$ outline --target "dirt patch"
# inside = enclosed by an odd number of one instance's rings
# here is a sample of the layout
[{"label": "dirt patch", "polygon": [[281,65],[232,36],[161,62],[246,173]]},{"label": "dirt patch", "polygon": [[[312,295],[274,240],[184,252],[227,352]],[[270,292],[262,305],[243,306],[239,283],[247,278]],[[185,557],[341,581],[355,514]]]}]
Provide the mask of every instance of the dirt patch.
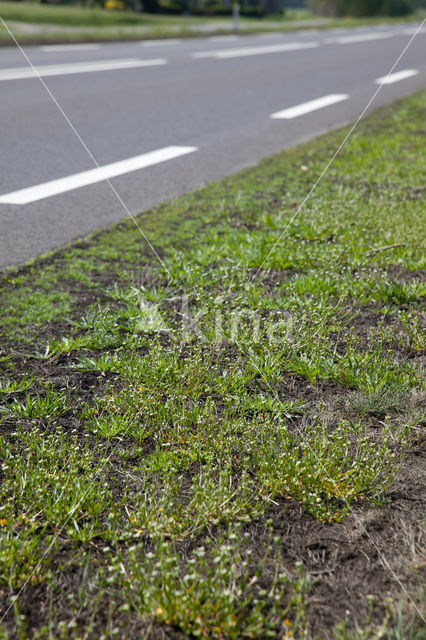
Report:
[{"label": "dirt patch", "polygon": [[389,277],[397,282],[402,283],[410,283],[416,281],[426,282],[426,271],[422,269],[410,270],[406,269],[403,265],[394,264],[390,264],[385,266],[386,271]]},{"label": "dirt patch", "polygon": [[[369,608],[367,596],[374,595],[377,602],[383,602],[384,596],[397,597],[400,592],[400,580],[414,598],[419,586],[412,567],[418,570],[425,566],[426,558],[422,541],[422,527],[417,515],[426,507],[426,485],[424,481],[425,455],[414,449],[406,458],[385,497],[387,506],[379,508],[368,508],[360,504],[343,524],[321,524],[312,518],[296,503],[283,500],[269,508],[264,517],[272,518],[274,533],[279,533],[282,556],[291,566],[300,561],[313,578],[309,599],[308,614],[314,636],[329,637],[330,631],[336,623],[343,621],[361,624],[367,615]],[[252,540],[261,547],[265,542],[263,520],[251,523],[247,529]],[[373,619],[378,623],[382,621],[384,614],[383,606],[376,606]]]}]

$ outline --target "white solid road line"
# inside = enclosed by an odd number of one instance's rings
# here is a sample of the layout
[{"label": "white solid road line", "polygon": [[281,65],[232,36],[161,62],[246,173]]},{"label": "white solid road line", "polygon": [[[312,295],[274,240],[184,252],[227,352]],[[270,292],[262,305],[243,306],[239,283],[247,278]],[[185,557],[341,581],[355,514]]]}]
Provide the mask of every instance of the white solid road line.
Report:
[{"label": "white solid road line", "polygon": [[82,43],[84,44],[76,44],[54,45],[47,45],[38,47],[40,50],[46,52],[62,52],[60,51],[69,52],[76,51],[97,50],[101,48],[99,44]]},{"label": "white solid road line", "polygon": [[0,69],[0,81],[23,79],[51,76],[57,76],[81,73],[125,69],[163,65],[167,64],[167,60],[163,58],[142,60],[136,59],[128,59],[110,60],[75,63],[69,63],[58,65],[42,65],[35,67],[36,71],[30,66],[4,69]]},{"label": "white solid road line", "polygon": [[345,94],[331,94],[311,101],[300,104],[272,114],[270,117],[274,119],[292,119],[311,112],[337,103],[345,100],[349,98],[349,95]]},{"label": "white solid road line", "polygon": [[197,151],[197,147],[170,146],[161,149],[130,158],[100,167],[16,191],[0,196],[0,203],[7,204],[25,205],[46,198],[96,183],[147,167]]},{"label": "white solid road line", "polygon": [[379,85],[385,85],[392,84],[405,79],[418,75],[418,70],[404,70],[391,74],[387,76],[384,76],[375,80],[375,83]]},{"label": "white solid road line", "polygon": [[211,51],[194,52],[191,57],[198,58],[209,58],[209,57],[221,59],[267,54],[279,53],[283,52],[314,48],[318,46],[318,42],[306,42],[302,43],[293,43],[272,45],[230,49]]},{"label": "white solid road line", "polygon": [[398,34],[391,32],[393,33],[374,32],[372,33],[368,33],[358,34],[328,38],[324,41],[328,44],[351,44],[363,42],[376,40],[385,39],[393,37]]},{"label": "white solid road line", "polygon": [[173,45],[180,44],[182,41],[178,39],[168,39],[164,38],[166,39],[160,39],[143,41],[139,43],[139,45],[144,47],[159,46],[169,46]]}]

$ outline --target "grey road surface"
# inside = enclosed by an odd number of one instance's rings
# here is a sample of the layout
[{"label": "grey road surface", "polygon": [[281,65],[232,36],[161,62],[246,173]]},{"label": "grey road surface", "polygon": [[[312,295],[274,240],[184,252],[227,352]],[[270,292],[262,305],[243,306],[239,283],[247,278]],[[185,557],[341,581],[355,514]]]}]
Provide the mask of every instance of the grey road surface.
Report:
[{"label": "grey road surface", "polygon": [[[263,157],[356,119],[380,88],[368,111],[426,87],[426,27],[422,28],[409,45],[418,25],[403,24],[370,28],[182,40],[25,48],[25,55],[16,46],[0,50],[0,266],[16,264],[153,205],[259,161]],[[386,76],[406,48],[390,77]]]}]

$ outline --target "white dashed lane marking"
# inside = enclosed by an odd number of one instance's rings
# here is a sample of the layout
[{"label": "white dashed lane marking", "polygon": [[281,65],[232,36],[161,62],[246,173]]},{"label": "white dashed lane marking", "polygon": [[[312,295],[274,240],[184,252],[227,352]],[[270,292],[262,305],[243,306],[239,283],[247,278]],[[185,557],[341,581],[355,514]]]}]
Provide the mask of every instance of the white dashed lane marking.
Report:
[{"label": "white dashed lane marking", "polygon": [[0,196],[0,203],[7,204],[25,205],[43,199],[96,183],[157,164],[197,151],[197,147],[171,146],[164,148],[93,169],[16,191]]},{"label": "white dashed lane marking", "polygon": [[223,59],[250,56],[279,53],[316,48],[319,43],[317,42],[305,42],[303,43],[292,43],[260,46],[240,48],[217,50],[194,52],[192,55],[193,58],[212,58]]},{"label": "white dashed lane marking", "polygon": [[386,85],[395,83],[409,78],[418,75],[418,70],[403,70],[398,72],[376,79],[376,84],[381,85]]},{"label": "white dashed lane marking", "polygon": [[162,58],[144,60],[138,59],[124,59],[62,64],[58,65],[39,65],[34,69],[29,66],[4,69],[0,70],[0,81],[36,78],[38,77],[57,76],[82,73],[106,71],[163,65],[167,64],[167,60]]},{"label": "white dashed lane marking", "polygon": [[346,94],[331,94],[326,96],[297,105],[272,114],[270,117],[274,119],[292,119],[343,101],[350,97]]},{"label": "white dashed lane marking", "polygon": [[372,32],[374,33],[366,33],[343,36],[328,38],[324,41],[328,44],[352,44],[385,39],[393,37],[398,34],[394,33]]}]

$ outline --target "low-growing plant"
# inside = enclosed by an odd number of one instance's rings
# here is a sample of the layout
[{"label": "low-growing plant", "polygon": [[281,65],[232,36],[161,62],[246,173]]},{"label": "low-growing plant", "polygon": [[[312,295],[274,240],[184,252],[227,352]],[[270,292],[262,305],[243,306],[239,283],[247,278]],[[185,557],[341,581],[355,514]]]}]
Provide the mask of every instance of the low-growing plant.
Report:
[{"label": "low-growing plant", "polygon": [[[293,576],[286,573],[272,545],[268,547],[260,562],[252,563],[252,551],[240,530],[236,527],[214,544],[208,543],[195,549],[186,559],[181,561],[172,544],[161,540],[154,551],[145,555],[137,545],[129,551],[125,559],[119,552],[111,561],[111,573],[118,573],[120,565],[124,563],[127,580],[121,581],[122,587],[131,598],[132,606],[145,618],[177,627],[187,636],[236,640],[242,638],[273,638],[287,629],[294,638],[303,637],[305,621],[305,599],[309,589],[309,581],[302,568]],[[275,552],[274,568],[267,591],[262,585],[264,575],[269,568],[270,556]]]},{"label": "low-growing plant", "polygon": [[195,474],[189,487],[180,474],[178,458],[175,453],[174,461],[168,460],[167,464],[156,468],[149,467],[147,471],[161,475],[162,480],[151,486],[150,490],[136,497],[133,508],[129,517],[133,528],[146,531],[153,535],[187,537],[195,537],[210,527],[226,524],[249,521],[256,515],[260,515],[265,507],[265,497],[261,493],[258,486],[248,474],[244,472],[238,476],[233,473],[231,464],[222,469],[213,464]]},{"label": "low-growing plant", "polygon": [[4,380],[0,380],[0,393],[5,394],[12,394],[19,393],[25,391],[30,388],[34,380],[33,376],[26,374],[24,374],[20,381],[10,379],[8,376]]},{"label": "low-growing plant", "polygon": [[63,415],[69,410],[68,399],[66,395],[62,393],[57,393],[47,390],[42,396],[40,393],[30,394],[26,394],[24,402],[21,402],[15,398],[11,402],[0,407],[0,414],[27,419],[45,419]]},{"label": "low-growing plant", "polygon": [[418,316],[413,315],[413,313],[408,313],[404,311],[400,311],[398,315],[398,321],[405,334],[405,339],[399,338],[401,344],[404,346],[408,343],[409,348],[416,352],[422,351],[426,349],[426,331],[420,327],[420,321]]},{"label": "low-growing plant", "polygon": [[0,519],[0,586],[13,590],[17,590],[28,581],[32,586],[44,581],[46,569],[50,563],[51,557],[57,546],[54,540],[46,534],[47,527],[42,527],[29,523],[25,514],[13,520]]},{"label": "low-growing plant", "polygon": [[75,369],[81,371],[88,371],[99,372],[103,374],[110,372],[118,373],[119,367],[119,359],[117,354],[104,353],[98,358],[91,358],[87,356],[81,356],[73,367]]},{"label": "low-growing plant", "polygon": [[18,430],[14,435],[13,445],[0,438],[0,450],[3,478],[0,497],[0,519],[17,523],[21,517],[24,529],[34,527],[42,530],[47,525],[59,533],[64,526],[69,537],[79,540],[81,532],[86,536],[86,526],[95,523],[96,527],[91,536],[106,534],[104,519],[108,509],[113,507],[109,490],[98,474],[98,468],[102,468],[102,459],[96,461],[90,448],[86,445],[80,445],[75,437],[68,439],[59,427],[54,434],[47,436],[35,426],[31,431]]},{"label": "low-growing plant", "polygon": [[362,433],[362,427],[357,425],[353,428],[346,423],[342,423],[332,431],[328,431],[325,424],[312,425],[298,437],[291,436],[285,426],[275,427],[275,437],[271,439],[271,444],[268,452],[262,450],[257,461],[259,477],[273,495],[283,495],[296,500],[315,517],[323,521],[340,521],[347,516],[354,501],[361,497],[374,499],[384,491],[394,476],[397,467],[395,456],[386,441],[378,446]]}]

